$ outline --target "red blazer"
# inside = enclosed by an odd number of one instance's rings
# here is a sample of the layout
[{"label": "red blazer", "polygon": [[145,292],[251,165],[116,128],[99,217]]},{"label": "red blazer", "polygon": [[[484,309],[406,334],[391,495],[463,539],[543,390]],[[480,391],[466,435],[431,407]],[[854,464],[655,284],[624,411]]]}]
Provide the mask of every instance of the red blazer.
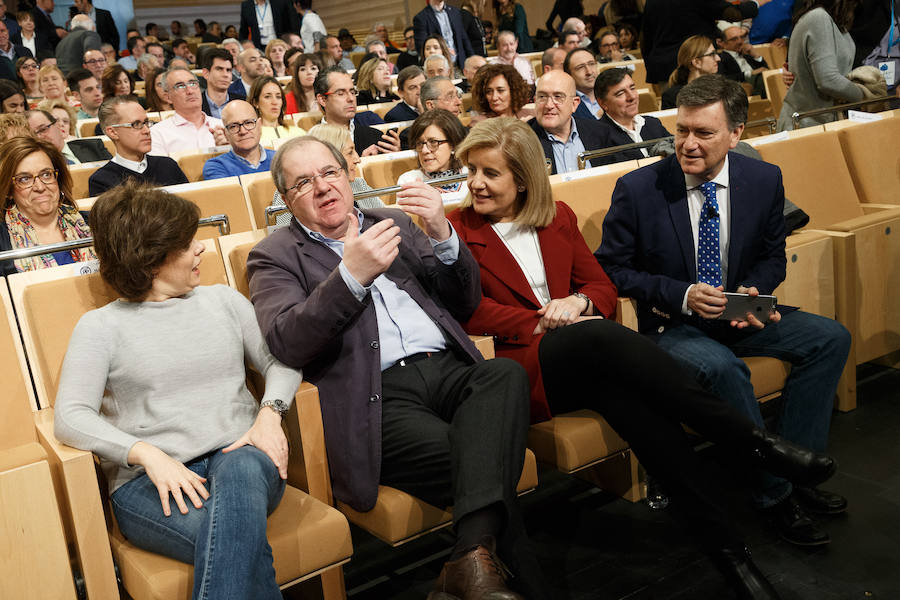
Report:
[{"label": "red blazer", "polygon": [[[531,386],[531,421],[536,422],[550,419],[552,415],[545,396],[538,357],[538,348],[542,335],[532,334],[541,317],[536,313],[540,305],[519,265],[487,221],[470,208],[452,211],[448,217],[460,237],[467,245],[481,268],[482,300],[470,319],[463,325],[469,334],[494,336],[497,356],[514,359],[527,369]],[[576,216],[565,203],[557,202],[557,214],[549,226],[537,230],[551,298],[563,298],[577,291],[589,296],[599,314],[611,318],[615,313],[617,290],[592,254],[578,228]]]}]

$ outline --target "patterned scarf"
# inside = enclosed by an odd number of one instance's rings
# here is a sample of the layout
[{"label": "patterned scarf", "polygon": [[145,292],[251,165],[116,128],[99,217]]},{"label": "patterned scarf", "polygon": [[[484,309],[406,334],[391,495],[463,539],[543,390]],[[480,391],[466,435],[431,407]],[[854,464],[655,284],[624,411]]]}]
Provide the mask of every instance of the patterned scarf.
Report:
[{"label": "patterned scarf", "polygon": [[[448,169],[443,171],[433,172],[424,172],[427,181],[459,175],[462,172],[458,169]],[[457,182],[436,186],[435,186],[443,192],[455,192],[459,190],[464,182],[465,181],[459,181]]]},{"label": "patterned scarf", "polygon": [[[14,204],[5,210],[5,221],[10,237],[12,249],[16,249],[42,245],[36,238],[34,229],[27,217],[21,213],[17,206]],[[67,204],[60,202],[57,224],[66,242],[91,236],[90,230],[79,211]],[[52,254],[48,254],[27,258],[14,260],[17,271],[21,272],[57,266],[57,262]],[[71,255],[75,261],[87,261],[97,259],[91,247],[71,250]]]}]

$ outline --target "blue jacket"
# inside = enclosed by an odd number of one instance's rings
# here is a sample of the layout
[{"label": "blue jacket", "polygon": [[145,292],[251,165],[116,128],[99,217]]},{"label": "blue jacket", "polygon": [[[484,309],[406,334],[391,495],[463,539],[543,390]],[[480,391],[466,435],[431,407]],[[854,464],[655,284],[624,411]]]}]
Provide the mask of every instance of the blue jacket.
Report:
[{"label": "blue jacket", "polygon": [[[453,33],[457,64],[462,70],[466,58],[474,53],[467,34],[463,25],[460,9],[445,3],[444,9],[448,16]],[[433,34],[441,35],[441,29],[434,11],[430,5],[426,5],[424,9],[414,16],[413,21],[416,48],[421,57],[423,53],[423,49],[426,38]]]},{"label": "blue jacket", "polygon": [[266,171],[270,171],[271,161],[275,154],[274,150],[264,148],[265,157],[256,168],[251,167],[245,160],[237,156],[232,150],[224,154],[209,159],[204,165],[202,176],[204,180],[214,179]]}]

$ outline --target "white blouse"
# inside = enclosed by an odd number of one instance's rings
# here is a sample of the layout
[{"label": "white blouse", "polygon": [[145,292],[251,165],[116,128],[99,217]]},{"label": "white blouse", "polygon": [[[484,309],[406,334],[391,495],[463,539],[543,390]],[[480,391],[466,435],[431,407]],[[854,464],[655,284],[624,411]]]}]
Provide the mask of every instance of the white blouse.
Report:
[{"label": "white blouse", "polygon": [[522,271],[540,305],[544,306],[549,303],[551,299],[547,282],[546,273],[536,230],[531,227],[522,227],[512,222],[500,222],[492,224],[492,227],[515,259]]}]

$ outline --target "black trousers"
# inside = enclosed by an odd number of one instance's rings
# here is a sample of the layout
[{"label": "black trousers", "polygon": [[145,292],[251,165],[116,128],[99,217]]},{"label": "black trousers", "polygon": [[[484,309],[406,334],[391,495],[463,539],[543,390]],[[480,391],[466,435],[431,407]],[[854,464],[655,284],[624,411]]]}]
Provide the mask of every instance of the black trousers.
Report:
[{"label": "black trousers", "polygon": [[381,483],[402,490],[439,507],[453,506],[454,521],[469,513],[499,503],[504,506],[506,524],[498,542],[498,552],[516,576],[515,584],[530,591],[528,597],[543,598],[543,581],[526,535],[516,496],[516,488],[523,466],[529,420],[529,383],[524,369],[516,362],[501,358],[471,364],[460,360],[451,350],[407,366],[394,366],[382,372],[382,450]]},{"label": "black trousers", "polygon": [[708,551],[738,545],[741,541],[722,502],[725,494],[706,472],[705,466],[692,448],[680,424],[686,424],[707,438],[737,450],[749,448],[753,424],[724,402],[702,388],[667,354],[645,337],[612,321],[591,320],[549,331],[539,345],[539,358],[548,401],[554,414],[584,408],[598,411],[629,444],[642,464],[665,484],[673,500],[672,506]]}]

